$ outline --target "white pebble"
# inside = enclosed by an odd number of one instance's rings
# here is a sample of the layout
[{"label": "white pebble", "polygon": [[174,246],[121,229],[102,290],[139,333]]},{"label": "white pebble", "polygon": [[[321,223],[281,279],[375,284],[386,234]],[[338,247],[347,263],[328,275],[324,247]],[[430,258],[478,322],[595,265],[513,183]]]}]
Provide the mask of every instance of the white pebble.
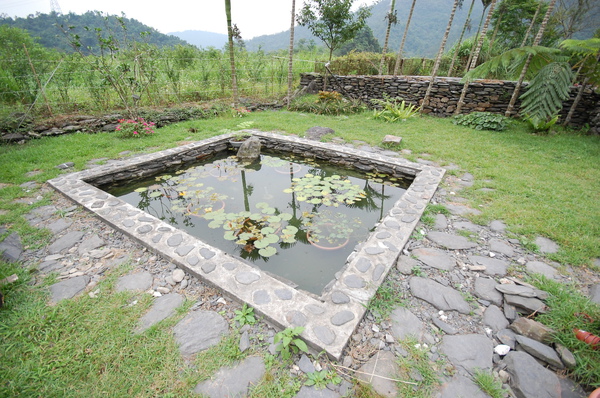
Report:
[{"label": "white pebble", "polygon": [[498,345],[494,348],[494,352],[501,356],[503,356],[507,354],[512,349],[507,345],[506,345],[500,344],[502,345]]},{"label": "white pebble", "polygon": [[185,275],[185,272],[182,270],[178,268],[174,270],[172,274],[172,278],[175,283],[179,283],[180,282],[184,279]]}]

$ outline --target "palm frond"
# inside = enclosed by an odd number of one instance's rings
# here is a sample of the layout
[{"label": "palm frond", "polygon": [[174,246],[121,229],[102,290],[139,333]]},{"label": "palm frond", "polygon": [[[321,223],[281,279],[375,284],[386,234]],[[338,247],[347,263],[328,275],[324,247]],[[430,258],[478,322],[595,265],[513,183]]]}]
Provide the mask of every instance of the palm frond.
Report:
[{"label": "palm frond", "polygon": [[540,46],[524,46],[524,47],[512,49],[492,58],[469,72],[464,76],[463,81],[470,81],[477,78],[487,78],[495,76],[502,71],[509,71],[505,78],[512,79],[517,79],[529,55],[533,57],[526,78],[534,76],[538,71],[551,62],[560,62],[564,61],[564,57],[559,49]]},{"label": "palm frond", "polygon": [[559,47],[567,51],[581,56],[594,55],[600,52],[600,38],[591,38],[584,40],[579,40],[571,39],[565,40],[560,43]]},{"label": "palm frond", "polygon": [[520,96],[522,113],[530,115],[541,120],[545,120],[555,115],[562,107],[562,102],[568,98],[572,80],[574,76],[569,64],[565,62],[552,62],[543,67],[531,81],[526,92]]}]

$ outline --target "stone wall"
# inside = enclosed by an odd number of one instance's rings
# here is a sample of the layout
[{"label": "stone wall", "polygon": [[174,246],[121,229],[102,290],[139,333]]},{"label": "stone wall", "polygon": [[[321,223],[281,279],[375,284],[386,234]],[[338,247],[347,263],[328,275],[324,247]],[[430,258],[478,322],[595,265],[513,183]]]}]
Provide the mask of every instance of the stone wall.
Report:
[{"label": "stone wall", "polygon": [[[336,76],[328,78],[328,89],[338,91],[347,96],[364,100],[374,99],[382,99],[385,93],[392,97],[400,97],[413,104],[420,104],[429,84],[429,77],[415,76]],[[516,83],[512,81],[488,80],[476,80],[470,84],[461,113],[469,113],[475,111],[483,111],[503,114],[506,110]],[[463,87],[459,78],[438,77],[432,89],[430,104],[424,108],[424,112],[443,117],[451,116],[454,112]],[[600,134],[600,121],[596,120],[592,127],[592,122],[596,117],[600,108],[600,96],[587,87],[571,121],[571,125],[580,127],[590,123],[592,133]],[[301,76],[301,86],[317,91],[323,89],[323,76],[315,73],[308,73]],[[571,92],[571,98],[564,102],[561,117],[566,115],[577,93],[578,87],[572,87]],[[520,101],[517,101],[516,110],[519,111]],[[525,86],[522,91],[526,90]]]}]

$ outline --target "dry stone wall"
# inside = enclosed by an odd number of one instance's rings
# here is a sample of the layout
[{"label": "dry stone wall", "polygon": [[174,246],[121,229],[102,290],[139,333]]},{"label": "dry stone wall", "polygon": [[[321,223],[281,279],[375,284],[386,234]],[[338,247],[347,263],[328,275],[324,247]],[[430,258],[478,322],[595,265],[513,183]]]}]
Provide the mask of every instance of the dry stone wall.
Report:
[{"label": "dry stone wall", "polygon": [[[421,76],[336,76],[328,78],[328,90],[340,91],[347,96],[364,100],[375,99],[383,99],[385,94],[394,97],[400,97],[413,104],[420,104],[428,87],[430,78]],[[470,84],[461,113],[470,113],[476,111],[482,111],[503,114],[506,110],[516,83],[512,81],[488,80],[476,80]],[[424,108],[424,112],[443,117],[451,116],[455,111],[463,86],[459,78],[440,77],[436,79],[432,90],[430,104]],[[571,125],[580,127],[589,124],[591,133],[600,134],[600,121],[598,115],[600,108],[600,95],[596,94],[591,88],[586,88],[582,98],[571,121]],[[301,86],[314,91],[323,90],[324,80],[322,75],[315,73],[308,73],[301,76]],[[571,87],[571,98],[564,102],[561,117],[565,117],[577,93],[578,87]],[[520,100],[515,107],[519,110]],[[523,92],[527,90],[525,85]]]}]

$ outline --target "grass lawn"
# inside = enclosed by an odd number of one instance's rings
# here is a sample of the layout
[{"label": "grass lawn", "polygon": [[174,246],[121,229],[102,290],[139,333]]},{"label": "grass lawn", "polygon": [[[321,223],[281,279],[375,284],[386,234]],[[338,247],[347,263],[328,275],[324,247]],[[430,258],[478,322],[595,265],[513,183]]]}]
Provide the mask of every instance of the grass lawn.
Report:
[{"label": "grass lawn", "polygon": [[[136,153],[151,152],[175,146],[180,142],[197,140],[216,135],[224,128],[233,129],[242,121],[254,121],[253,129],[301,135],[312,126],[332,127],[345,141],[359,140],[378,146],[386,134],[403,136],[402,148],[411,150],[410,159],[424,158],[446,165],[459,166],[448,173],[459,176],[468,171],[475,176],[475,185],[460,192],[481,215],[472,217],[472,221],[484,224],[496,219],[503,220],[511,233],[529,247],[536,236],[545,236],[557,242],[562,250],[548,257],[565,265],[592,266],[592,260],[600,256],[600,138],[565,132],[543,135],[533,135],[517,122],[504,132],[478,131],[455,125],[448,119],[421,117],[394,124],[370,119],[370,112],[348,116],[322,116],[283,111],[254,112],[243,120],[225,117],[183,122],[158,129],[156,134],[140,139],[120,139],[114,133],[76,134],[33,140],[22,146],[0,146],[0,224],[20,233],[24,246],[41,247],[49,241],[50,233],[30,227],[22,216],[33,208],[49,203],[49,197],[33,205],[13,202],[26,194],[19,184],[32,180],[42,183],[62,173],[54,166],[74,161],[76,170],[84,169],[89,159],[116,158],[125,151]],[[238,340],[225,339],[221,345],[200,355],[193,372],[181,361],[169,330],[180,317],[159,324],[147,333],[133,336],[129,331],[151,301],[143,299],[135,308],[126,305],[133,298],[128,294],[112,292],[115,278],[127,269],[117,269],[101,284],[106,293],[99,301],[85,295],[49,308],[45,303],[46,298],[39,288],[28,285],[28,271],[18,266],[0,263],[0,279],[15,272],[21,277],[20,282],[3,288],[10,299],[0,313],[1,396],[192,396],[191,388],[219,366],[241,358],[236,346]],[[268,374],[255,391],[255,397],[293,396],[299,387],[298,382],[290,379],[286,364],[265,354]],[[33,171],[39,172],[29,178],[26,174]],[[116,370],[107,365],[120,363]],[[211,361],[211,369],[203,369]]]}]

